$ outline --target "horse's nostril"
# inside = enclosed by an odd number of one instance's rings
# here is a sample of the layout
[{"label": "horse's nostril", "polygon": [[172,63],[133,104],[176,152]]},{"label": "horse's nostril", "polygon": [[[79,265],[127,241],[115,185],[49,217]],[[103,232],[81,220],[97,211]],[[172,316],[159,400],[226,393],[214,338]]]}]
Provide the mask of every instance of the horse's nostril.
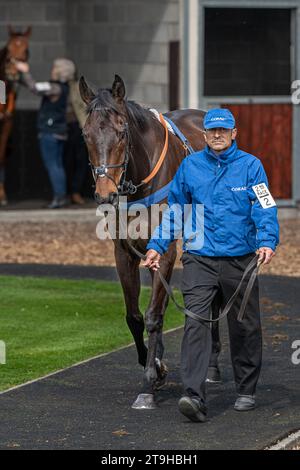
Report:
[{"label": "horse's nostril", "polygon": [[95,192],[94,194],[94,198],[96,201],[96,202],[100,203],[102,199],[99,193]]},{"label": "horse's nostril", "polygon": [[116,193],[111,193],[109,196],[109,201],[110,203],[114,203],[116,200],[116,195],[117,197]]}]

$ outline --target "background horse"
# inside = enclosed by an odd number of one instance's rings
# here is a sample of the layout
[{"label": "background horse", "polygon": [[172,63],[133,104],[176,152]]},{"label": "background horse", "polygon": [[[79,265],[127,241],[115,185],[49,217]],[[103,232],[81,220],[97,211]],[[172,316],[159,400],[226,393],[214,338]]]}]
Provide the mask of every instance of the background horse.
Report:
[{"label": "background horse", "polygon": [[0,79],[5,83],[6,91],[6,104],[0,104],[0,205],[5,205],[7,202],[4,185],[5,177],[5,161],[7,145],[8,140],[11,133],[13,123],[12,121],[13,113],[15,109],[17,94],[17,83],[20,77],[18,72],[14,64],[14,60],[27,61],[29,53],[28,48],[29,38],[31,34],[31,26],[23,33],[14,31],[9,25],[9,39],[5,47],[0,52]]},{"label": "background horse", "polygon": [[[82,131],[88,148],[91,165],[95,181],[95,198],[98,204],[110,203],[118,207],[119,194],[126,194],[129,202],[143,198],[163,187],[172,180],[181,162],[188,154],[180,139],[170,132],[168,136],[168,148],[165,160],[156,175],[149,182],[147,178],[158,161],[165,143],[166,131],[163,125],[151,111],[134,102],[125,99],[125,86],[123,81],[117,74],[111,89],[100,89],[96,95],[81,76],[80,83],[80,91],[82,99],[87,105],[88,118]],[[129,237],[125,240],[118,237],[119,226],[117,226],[117,238],[113,240],[116,265],[124,293],[126,308],[126,319],[136,345],[139,363],[144,367],[143,387],[132,407],[139,409],[154,408],[154,390],[164,382],[168,370],[162,360],[164,350],[162,338],[163,318],[168,302],[168,296],[156,273],[151,270],[152,282],[152,291],[150,301],[145,314],[145,321],[139,309],[140,279],[139,270],[140,260],[132,250],[131,245],[144,253],[148,240],[141,238],[134,240]],[[204,111],[187,109],[166,113],[185,135],[194,149],[201,150],[205,144],[202,132]],[[176,257],[176,240],[160,260],[160,271],[169,283]],[[148,350],[145,345],[143,335],[145,325],[148,335]],[[218,329],[213,348],[218,348]],[[136,190],[135,195],[130,194],[134,186]],[[147,180],[146,184],[141,184],[142,180]]]}]

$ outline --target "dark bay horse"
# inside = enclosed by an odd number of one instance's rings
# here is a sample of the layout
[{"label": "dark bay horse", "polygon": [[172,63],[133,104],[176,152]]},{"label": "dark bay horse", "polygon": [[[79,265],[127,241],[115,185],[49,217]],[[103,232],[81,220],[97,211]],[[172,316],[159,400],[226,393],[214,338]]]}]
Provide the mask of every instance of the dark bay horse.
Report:
[{"label": "dark bay horse", "polygon": [[17,83],[20,77],[18,72],[14,64],[14,60],[27,61],[28,57],[29,38],[31,34],[31,26],[23,33],[14,31],[10,26],[9,28],[9,39],[5,47],[0,50],[0,79],[5,83],[6,93],[6,104],[0,104],[0,205],[4,205],[7,203],[4,185],[5,175],[5,159],[8,140],[11,133],[13,123],[12,119],[15,108],[17,95]]},{"label": "dark bay horse", "polygon": [[[146,184],[138,185],[149,175],[159,159],[166,137],[165,128],[152,112],[136,103],[125,99],[125,86],[123,80],[116,75],[111,89],[101,89],[96,93],[88,86],[84,78],[80,79],[80,91],[82,99],[87,105],[88,118],[82,131],[88,148],[90,161],[95,181],[95,198],[99,205],[110,203],[117,206],[120,187],[126,195],[128,201],[138,200],[154,192],[172,180],[181,162],[188,153],[179,138],[169,132],[168,139],[168,149],[165,160],[156,175]],[[162,360],[164,349],[162,338],[163,318],[168,302],[168,296],[156,273],[151,270],[152,282],[152,291],[150,301],[145,316],[145,322],[139,308],[140,280],[139,271],[140,260],[132,250],[132,245],[145,254],[147,239],[121,239],[117,236],[113,241],[116,265],[124,293],[126,308],[126,319],[136,345],[139,363],[144,367],[143,387],[132,407],[139,409],[150,409],[155,407],[154,398],[154,390],[164,382],[168,370]],[[202,132],[204,111],[188,109],[166,113],[186,136],[194,149],[199,150],[205,146]],[[160,271],[169,283],[176,257],[176,240],[170,246],[166,254],[161,258]],[[130,184],[120,184],[125,179],[137,186],[136,194],[130,194]],[[143,335],[145,325],[149,340],[147,349],[144,343]],[[218,349],[218,330],[217,328],[214,344]]]}]

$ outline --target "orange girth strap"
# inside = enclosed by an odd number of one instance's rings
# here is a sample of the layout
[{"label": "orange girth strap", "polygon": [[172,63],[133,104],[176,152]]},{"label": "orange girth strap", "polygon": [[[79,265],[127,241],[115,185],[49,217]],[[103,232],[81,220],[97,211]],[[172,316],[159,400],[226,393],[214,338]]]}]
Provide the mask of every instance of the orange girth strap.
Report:
[{"label": "orange girth strap", "polygon": [[157,162],[155,166],[149,175],[143,180],[142,181],[143,183],[147,183],[153,179],[153,178],[158,172],[166,156],[168,149],[168,145],[169,135],[168,131],[167,124],[161,113],[159,115],[160,121],[164,127],[165,129],[165,141],[163,149],[158,161]]}]

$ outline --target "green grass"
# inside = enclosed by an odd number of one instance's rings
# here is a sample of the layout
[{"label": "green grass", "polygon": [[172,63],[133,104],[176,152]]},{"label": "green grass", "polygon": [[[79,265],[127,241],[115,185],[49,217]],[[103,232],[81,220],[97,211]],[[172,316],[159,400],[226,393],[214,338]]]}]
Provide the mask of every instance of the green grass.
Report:
[{"label": "green grass", "polygon": [[[125,308],[120,283],[91,281],[75,281],[44,278],[12,277],[0,276],[0,319],[0,339],[6,343],[6,364],[0,364],[0,390],[31,380],[95,355],[103,353],[128,344],[133,341],[125,320]],[[166,313],[164,330],[180,326],[183,322],[183,316],[170,304]],[[150,288],[143,288],[140,303],[141,311],[144,312],[149,300]],[[182,297],[177,293],[178,299]]]}]

